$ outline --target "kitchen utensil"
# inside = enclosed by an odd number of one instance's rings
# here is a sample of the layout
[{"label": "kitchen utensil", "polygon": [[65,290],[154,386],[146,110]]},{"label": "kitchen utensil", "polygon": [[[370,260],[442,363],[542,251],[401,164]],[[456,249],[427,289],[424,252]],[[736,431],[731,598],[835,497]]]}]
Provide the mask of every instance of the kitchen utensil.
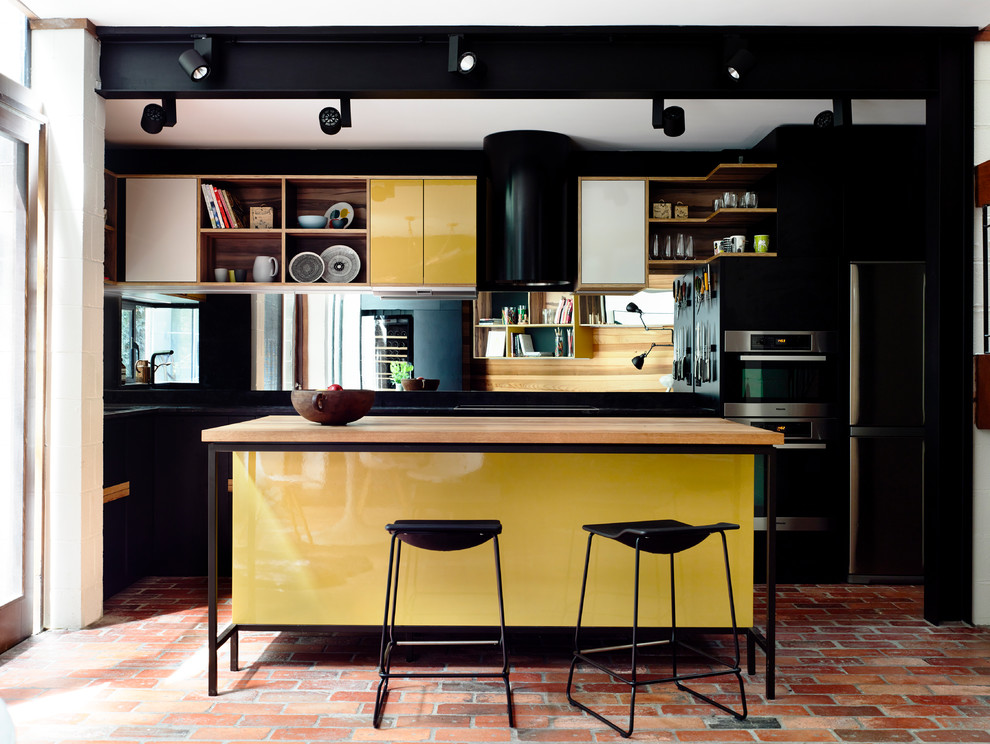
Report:
[{"label": "kitchen utensil", "polygon": [[344,245],[334,245],[326,249],[319,255],[325,266],[322,276],[323,280],[330,283],[348,283],[358,276],[361,266],[361,262],[357,253],[349,247]]},{"label": "kitchen utensil", "polygon": [[758,253],[765,253],[769,251],[769,235],[754,235],[754,250]]},{"label": "kitchen utensil", "polygon": [[734,235],[730,236],[731,246],[731,251],[737,253],[742,253],[745,251],[746,239],[745,235]]},{"label": "kitchen utensil", "polygon": [[270,282],[276,280],[278,273],[278,262],[274,257],[268,256],[257,256],[254,260],[252,271],[252,278],[254,282]]},{"label": "kitchen utensil", "polygon": [[325,269],[325,265],[322,258],[314,252],[301,252],[292,258],[289,264],[289,273],[293,280],[305,283],[314,282],[322,277]]},{"label": "kitchen utensil", "polygon": [[295,411],[308,420],[323,425],[344,425],[357,420],[366,415],[374,403],[375,391],[359,389],[349,390],[292,390],[290,398]]}]

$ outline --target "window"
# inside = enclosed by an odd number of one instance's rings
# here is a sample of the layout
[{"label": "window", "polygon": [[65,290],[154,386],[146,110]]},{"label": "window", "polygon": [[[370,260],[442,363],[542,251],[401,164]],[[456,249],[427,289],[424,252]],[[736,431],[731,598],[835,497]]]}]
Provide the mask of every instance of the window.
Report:
[{"label": "window", "polygon": [[150,382],[199,383],[199,306],[155,305],[125,300],[122,304],[121,321],[122,382],[138,382],[138,361],[154,362],[155,369],[148,372],[152,375]]},{"label": "window", "polygon": [[26,16],[12,3],[0,3],[0,73],[24,85],[28,85],[27,74],[28,66],[26,62],[28,46],[28,24]]}]

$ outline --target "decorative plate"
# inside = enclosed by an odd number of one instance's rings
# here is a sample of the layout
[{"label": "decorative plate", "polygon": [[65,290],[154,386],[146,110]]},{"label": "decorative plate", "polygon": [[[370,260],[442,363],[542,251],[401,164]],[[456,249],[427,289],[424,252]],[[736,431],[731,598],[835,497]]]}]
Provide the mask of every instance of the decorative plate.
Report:
[{"label": "decorative plate", "polygon": [[289,273],[292,279],[298,282],[314,282],[321,278],[325,269],[324,263],[320,256],[312,252],[302,252],[291,259],[288,267]]},{"label": "decorative plate", "polygon": [[329,220],[334,218],[332,216],[335,210],[338,212],[337,217],[347,220],[346,221],[343,227],[347,229],[353,220],[355,213],[354,209],[349,203],[343,202],[332,204],[326,212],[326,216],[328,219],[328,226],[330,225]]},{"label": "decorative plate", "polygon": [[320,255],[325,267],[322,277],[324,281],[332,283],[345,283],[353,281],[359,273],[361,266],[361,262],[357,253],[349,247],[344,245],[335,245],[327,248]]}]

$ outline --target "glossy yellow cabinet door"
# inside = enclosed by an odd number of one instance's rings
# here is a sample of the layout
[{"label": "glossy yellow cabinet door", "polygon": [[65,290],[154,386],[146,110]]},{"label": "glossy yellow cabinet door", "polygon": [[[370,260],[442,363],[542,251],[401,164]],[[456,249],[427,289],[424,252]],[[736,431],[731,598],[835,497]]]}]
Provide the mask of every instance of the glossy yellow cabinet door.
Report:
[{"label": "glossy yellow cabinet door", "polygon": [[476,252],[477,230],[476,181],[468,179],[438,179],[424,181],[424,247],[423,280],[426,285],[459,284],[474,285],[476,281]]},{"label": "glossy yellow cabinet door", "polygon": [[412,179],[375,179],[371,181],[371,206],[369,212],[370,280],[371,284],[423,284],[423,181]]}]

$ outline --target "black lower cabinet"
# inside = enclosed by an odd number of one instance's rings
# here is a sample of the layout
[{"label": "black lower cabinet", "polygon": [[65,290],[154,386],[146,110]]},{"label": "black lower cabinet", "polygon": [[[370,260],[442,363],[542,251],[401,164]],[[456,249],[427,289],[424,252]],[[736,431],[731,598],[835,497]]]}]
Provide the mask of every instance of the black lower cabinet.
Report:
[{"label": "black lower cabinet", "polygon": [[129,483],[127,494],[104,503],[103,530],[104,539],[103,570],[103,598],[110,597],[151,572],[153,523],[153,501],[152,464],[154,436],[151,413],[121,417],[107,417],[104,424],[104,489]]},{"label": "black lower cabinet", "polygon": [[[202,430],[228,424],[228,417],[216,415],[190,415],[161,412],[156,415],[155,427],[154,498],[154,554],[152,564],[154,576],[207,576],[208,530],[207,526],[208,468],[207,445],[200,440]],[[229,553],[225,561],[229,567]]]},{"label": "black lower cabinet", "polygon": [[[130,482],[129,495],[104,503],[104,599],[112,596],[145,576],[206,576],[208,569],[208,449],[201,439],[201,430],[251,419],[255,416],[212,415],[152,411],[147,413],[105,417],[104,426],[104,488]],[[231,455],[225,454],[219,458],[218,479],[220,485],[220,520],[218,526],[218,573],[229,577],[231,561],[231,518],[232,496],[225,486],[231,476]]]}]

